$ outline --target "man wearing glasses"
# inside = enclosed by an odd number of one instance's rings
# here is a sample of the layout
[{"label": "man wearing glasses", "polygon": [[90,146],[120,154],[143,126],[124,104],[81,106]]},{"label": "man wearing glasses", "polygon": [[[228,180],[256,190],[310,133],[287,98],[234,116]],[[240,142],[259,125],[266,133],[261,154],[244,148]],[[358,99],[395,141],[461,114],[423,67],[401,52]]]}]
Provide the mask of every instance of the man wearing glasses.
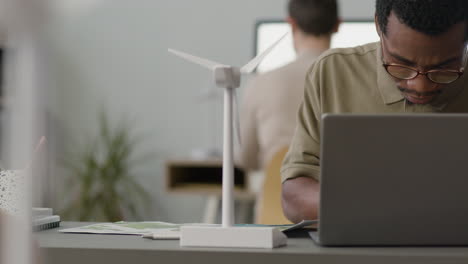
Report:
[{"label": "man wearing glasses", "polygon": [[283,184],[282,199],[284,214],[293,222],[317,218],[319,196],[320,122],[322,113],[379,113],[426,112],[459,113],[468,112],[468,76],[464,72],[467,62],[468,0],[376,0],[375,22],[381,41],[353,48],[332,50],[322,55],[312,66],[307,74],[304,99],[299,111],[297,128],[281,171]]}]

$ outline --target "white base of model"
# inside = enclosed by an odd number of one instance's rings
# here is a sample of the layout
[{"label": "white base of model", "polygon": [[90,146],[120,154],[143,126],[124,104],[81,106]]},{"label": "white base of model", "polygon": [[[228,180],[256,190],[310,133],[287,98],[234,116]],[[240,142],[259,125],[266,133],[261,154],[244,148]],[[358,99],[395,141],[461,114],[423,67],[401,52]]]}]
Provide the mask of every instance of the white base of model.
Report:
[{"label": "white base of model", "polygon": [[207,227],[185,226],[181,228],[181,236],[180,245],[186,247],[226,247],[249,248],[274,248],[284,246],[287,244],[287,237],[279,229],[272,227]]}]

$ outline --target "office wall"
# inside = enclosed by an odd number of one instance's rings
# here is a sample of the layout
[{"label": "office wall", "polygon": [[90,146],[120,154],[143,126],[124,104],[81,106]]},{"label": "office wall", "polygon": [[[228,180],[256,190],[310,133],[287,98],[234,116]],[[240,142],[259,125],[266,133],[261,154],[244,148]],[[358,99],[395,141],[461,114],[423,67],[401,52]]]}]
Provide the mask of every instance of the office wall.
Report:
[{"label": "office wall", "polygon": [[[48,29],[50,80],[49,111],[57,155],[79,149],[84,139],[96,132],[98,110],[106,107],[114,121],[125,115],[133,121],[136,134],[144,134],[144,143],[138,151],[155,153],[154,161],[138,168],[139,181],[152,193],[152,209],[146,213],[146,218],[177,222],[200,221],[205,199],[196,196],[167,194],[164,190],[164,161],[172,157],[185,157],[195,148],[221,147],[222,119],[222,94],[216,91],[212,97],[206,96],[206,91],[215,89],[211,83],[211,76],[208,71],[185,62],[167,53],[167,48],[172,47],[230,64],[240,65],[248,61],[253,51],[253,26],[256,18],[280,18],[284,16],[285,0],[239,0],[235,1],[217,0],[156,0],[106,0],[97,2],[94,8],[73,14],[56,9],[51,16],[52,20]],[[373,18],[374,0],[345,1],[341,0],[341,13],[344,18]],[[53,183],[59,186],[66,172],[60,168],[52,172]],[[58,206],[59,196],[58,192],[52,196],[53,206]]]}]

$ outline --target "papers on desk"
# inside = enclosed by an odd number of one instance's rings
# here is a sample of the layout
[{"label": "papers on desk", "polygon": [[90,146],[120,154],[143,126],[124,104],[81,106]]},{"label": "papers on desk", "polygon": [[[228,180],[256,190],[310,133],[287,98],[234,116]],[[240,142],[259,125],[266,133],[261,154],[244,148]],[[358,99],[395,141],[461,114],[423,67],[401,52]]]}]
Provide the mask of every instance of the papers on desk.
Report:
[{"label": "papers on desk", "polygon": [[59,230],[59,232],[70,233],[78,233],[101,234],[110,234],[133,235],[141,235],[149,233],[165,232],[163,233],[171,232],[178,233],[181,226],[184,225],[205,225],[203,224],[178,224],[163,222],[155,221],[157,222],[129,222],[119,221],[121,222],[109,223],[102,223],[94,224],[76,228],[72,228]]},{"label": "papers on desk", "polygon": [[[134,235],[138,235],[154,239],[180,239],[180,227],[189,225],[202,226],[220,226],[213,224],[202,224],[198,223],[184,224],[177,224],[157,221],[145,222],[128,222],[120,221],[122,222],[108,223],[99,223],[76,228],[72,228],[59,230],[59,232],[70,233],[108,234]],[[290,231],[309,226],[317,223],[317,220],[304,220],[296,225],[263,225],[247,224],[235,225],[242,227],[253,227],[266,226],[275,227],[284,232]]]}]

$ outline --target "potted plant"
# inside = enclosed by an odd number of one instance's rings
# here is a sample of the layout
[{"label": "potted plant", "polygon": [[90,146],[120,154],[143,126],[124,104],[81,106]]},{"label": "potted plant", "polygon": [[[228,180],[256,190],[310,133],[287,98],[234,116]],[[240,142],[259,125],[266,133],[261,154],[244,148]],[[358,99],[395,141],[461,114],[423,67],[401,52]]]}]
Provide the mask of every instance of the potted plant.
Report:
[{"label": "potted plant", "polygon": [[66,197],[70,198],[67,205],[62,214],[64,218],[75,219],[82,221],[120,221],[127,217],[139,218],[139,209],[146,209],[150,201],[150,197],[146,190],[136,181],[135,168],[145,161],[148,156],[135,157],[136,148],[139,142],[131,134],[131,127],[128,122],[122,121],[116,126],[112,126],[105,114],[101,112],[99,120],[99,135],[80,151],[64,162],[71,173],[67,181],[67,193]]}]

